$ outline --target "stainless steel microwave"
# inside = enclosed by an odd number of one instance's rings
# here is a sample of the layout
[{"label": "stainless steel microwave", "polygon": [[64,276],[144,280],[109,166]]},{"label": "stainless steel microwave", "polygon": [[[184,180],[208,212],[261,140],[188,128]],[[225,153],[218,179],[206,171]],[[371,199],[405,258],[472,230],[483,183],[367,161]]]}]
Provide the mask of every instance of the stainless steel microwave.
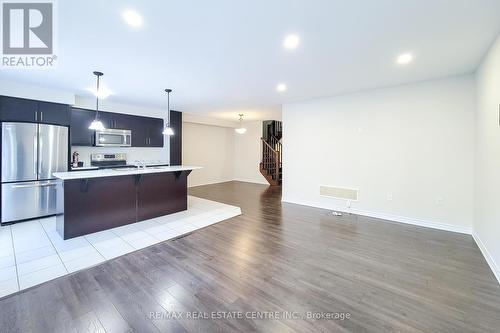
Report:
[{"label": "stainless steel microwave", "polygon": [[113,129],[105,129],[103,130],[97,130],[95,133],[95,146],[112,147],[131,147],[131,130]]}]

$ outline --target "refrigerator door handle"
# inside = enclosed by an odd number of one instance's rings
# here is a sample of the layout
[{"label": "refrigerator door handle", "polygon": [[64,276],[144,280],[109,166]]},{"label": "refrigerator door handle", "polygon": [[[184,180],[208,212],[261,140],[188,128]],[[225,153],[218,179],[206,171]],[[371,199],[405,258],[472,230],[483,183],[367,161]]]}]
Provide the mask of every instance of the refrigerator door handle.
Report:
[{"label": "refrigerator door handle", "polygon": [[39,178],[42,171],[43,155],[42,153],[43,149],[43,140],[39,140],[38,145],[38,169],[37,174]]},{"label": "refrigerator door handle", "polygon": [[68,171],[68,127],[44,124],[39,124],[38,163],[38,179],[41,180],[53,179],[53,173],[55,172]]},{"label": "refrigerator door handle", "polygon": [[57,209],[57,196],[58,186],[62,186],[61,181],[44,181],[42,182],[37,181],[27,183],[1,184],[1,222],[3,223],[54,215],[63,212]]},{"label": "refrigerator door handle", "polygon": [[13,185],[12,188],[26,188],[43,187],[54,187],[58,185],[57,183],[45,183],[41,184],[35,184],[17,185]]},{"label": "refrigerator door handle", "polygon": [[37,164],[38,148],[38,135],[35,135],[33,138],[33,168],[34,168],[33,172],[36,177],[38,174]]}]

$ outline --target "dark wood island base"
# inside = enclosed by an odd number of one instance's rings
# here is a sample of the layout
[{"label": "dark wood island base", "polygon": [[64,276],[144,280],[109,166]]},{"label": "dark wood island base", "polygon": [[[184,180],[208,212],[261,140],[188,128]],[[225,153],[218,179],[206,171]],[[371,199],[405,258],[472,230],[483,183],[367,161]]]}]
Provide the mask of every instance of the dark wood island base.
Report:
[{"label": "dark wood island base", "polygon": [[56,229],[65,240],[76,237],[178,212],[187,210],[187,177],[192,170],[175,171],[89,178],[63,180],[58,187],[57,196],[58,208],[65,212],[56,217]]}]

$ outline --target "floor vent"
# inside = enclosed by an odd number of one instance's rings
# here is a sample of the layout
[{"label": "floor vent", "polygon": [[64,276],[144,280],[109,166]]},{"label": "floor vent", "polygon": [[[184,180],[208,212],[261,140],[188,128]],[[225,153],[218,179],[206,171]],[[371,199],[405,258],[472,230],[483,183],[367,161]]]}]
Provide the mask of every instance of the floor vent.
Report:
[{"label": "floor vent", "polygon": [[358,199],[358,190],[354,189],[344,188],[338,187],[320,186],[320,195],[322,196],[334,198],[355,201],[359,200]]}]

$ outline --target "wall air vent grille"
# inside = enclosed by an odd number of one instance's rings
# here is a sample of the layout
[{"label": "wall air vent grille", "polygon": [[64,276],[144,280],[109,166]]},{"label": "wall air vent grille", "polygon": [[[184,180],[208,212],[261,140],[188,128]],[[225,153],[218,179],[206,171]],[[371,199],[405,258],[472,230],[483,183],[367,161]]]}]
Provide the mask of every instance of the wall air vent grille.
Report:
[{"label": "wall air vent grille", "polygon": [[344,188],[338,187],[320,186],[320,195],[322,196],[345,200],[356,201],[358,200],[358,190],[356,189]]}]

